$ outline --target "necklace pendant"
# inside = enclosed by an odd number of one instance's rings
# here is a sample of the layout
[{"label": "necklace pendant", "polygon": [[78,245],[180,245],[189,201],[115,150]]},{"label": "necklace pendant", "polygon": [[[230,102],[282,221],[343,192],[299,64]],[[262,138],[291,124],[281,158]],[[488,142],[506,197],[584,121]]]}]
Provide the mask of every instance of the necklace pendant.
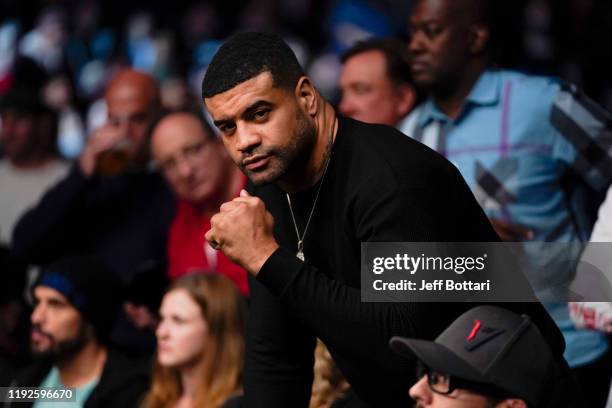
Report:
[{"label": "necklace pendant", "polygon": [[299,250],[296,255],[296,257],[302,261],[305,261],[305,257],[303,251],[301,250]]}]

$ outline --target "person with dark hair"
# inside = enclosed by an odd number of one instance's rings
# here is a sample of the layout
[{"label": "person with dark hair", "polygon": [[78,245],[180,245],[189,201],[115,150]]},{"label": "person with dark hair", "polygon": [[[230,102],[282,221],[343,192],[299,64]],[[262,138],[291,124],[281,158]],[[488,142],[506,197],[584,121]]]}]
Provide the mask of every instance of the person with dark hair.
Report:
[{"label": "person with dark hair", "polygon": [[31,350],[37,361],[16,374],[10,387],[75,387],[76,405],[91,407],[135,407],[143,394],[148,384],[148,371],[146,365],[130,360],[109,347],[109,334],[120,307],[122,296],[122,282],[105,268],[97,258],[83,255],[62,259],[43,268],[32,289],[35,305],[31,317]]},{"label": "person with dark hair", "polygon": [[232,280],[244,295],[248,295],[247,273],[222,254],[212,249],[204,239],[204,234],[210,227],[210,219],[218,210],[221,204],[234,198],[245,185],[246,181],[243,175],[230,159],[221,142],[200,113],[176,112],[164,116],[157,124],[152,133],[150,146],[153,158],[177,197],[177,210],[169,230],[167,251],[168,263],[167,273],[170,279],[175,279],[185,274],[195,271],[219,272]]},{"label": "person with dark hair", "polygon": [[20,57],[13,64],[9,89],[0,96],[0,184],[2,191],[0,198],[0,242],[10,246],[14,226],[25,211],[36,203],[49,187],[62,178],[68,172],[68,164],[60,160],[56,145],[58,114],[43,102],[43,90],[48,79],[47,73],[38,64],[26,57]]},{"label": "person with dark hair", "polygon": [[[603,193],[612,180],[612,142],[609,136],[612,116],[571,85],[564,85],[557,78],[540,77],[496,68],[490,58],[491,10],[498,3],[485,0],[418,0],[411,14],[409,50],[412,54],[411,72],[416,85],[428,92],[428,99],[410,114],[401,129],[406,134],[438,151],[455,164],[476,196],[500,237],[505,241],[528,242],[524,247],[532,267],[531,281],[545,283],[535,289],[540,299],[550,301],[545,305],[563,332],[567,345],[565,357],[585,384],[595,384],[594,379],[611,379],[612,373],[608,360],[612,352],[606,335],[592,331],[576,330],[570,322],[567,304],[561,296],[550,296],[550,285],[571,282],[573,259],[578,259],[579,243],[588,240],[594,219],[595,197]],[[597,407],[605,405],[607,389],[585,392],[591,400],[589,406]],[[569,244],[552,246],[548,242]]]},{"label": "person with dark hair", "polygon": [[569,405],[570,401],[559,399],[562,394],[558,390],[561,371],[545,338],[529,316],[517,314],[495,306],[478,306],[460,316],[433,341],[412,338],[394,337],[390,340],[390,347],[395,353],[409,360],[418,360],[417,382],[409,389],[410,396],[415,400],[417,408],[561,408]]},{"label": "person with dark hair", "polygon": [[[88,252],[96,254],[110,271],[128,284],[142,265],[152,263],[165,266],[166,237],[174,211],[174,199],[161,175],[150,168],[148,141],[150,126],[158,110],[159,101],[156,82],[150,75],[126,68],[114,76],[105,93],[108,110],[108,122],[91,135],[79,159],[74,163],[67,176],[45,194],[37,205],[24,214],[15,228],[13,236],[13,251],[18,258],[30,264],[43,265],[71,254]],[[116,342],[132,353],[152,353],[154,345],[153,333],[141,333],[123,317],[116,328]]]},{"label": "person with dark hair", "polygon": [[410,59],[405,45],[400,40],[392,38],[374,38],[359,42],[345,52],[340,58],[343,64],[339,84],[342,95],[338,108],[343,115],[368,123],[378,123],[390,126],[397,126],[418,102],[418,97],[410,75]]},{"label": "person with dark hair", "polygon": [[[395,360],[386,343],[394,335],[433,339],[465,309],[469,304],[433,303],[361,303],[360,284],[361,242],[443,241],[496,242],[497,238],[480,207],[454,167],[441,156],[390,127],[368,124],[339,116],[302,71],[291,49],[279,36],[263,33],[239,33],[227,40],[213,58],[202,84],[203,98],[230,156],[249,178],[248,187],[237,198],[222,205],[205,238],[250,273],[251,299],[245,361],[245,400],[248,407],[307,407],[311,392],[313,356],[317,336],[325,344],[357,396],[370,406],[403,407],[410,403],[404,388],[414,374],[414,367]],[[547,336],[556,357],[560,358],[564,345],[557,328],[538,303],[507,305],[522,313],[528,311]]]}]

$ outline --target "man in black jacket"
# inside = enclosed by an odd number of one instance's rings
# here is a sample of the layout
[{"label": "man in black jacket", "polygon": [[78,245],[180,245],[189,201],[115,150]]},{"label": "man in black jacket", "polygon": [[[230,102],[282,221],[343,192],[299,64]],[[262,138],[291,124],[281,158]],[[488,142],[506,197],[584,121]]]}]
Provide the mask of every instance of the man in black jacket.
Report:
[{"label": "man in black jacket", "polygon": [[16,375],[10,387],[75,387],[76,403],[85,407],[135,407],[148,385],[148,373],[145,365],[130,360],[107,346],[109,331],[120,307],[122,287],[120,281],[100,264],[99,260],[88,255],[61,259],[45,268],[33,288],[35,307],[32,314],[31,350],[37,361]]},{"label": "man in black jacket", "polygon": [[[242,33],[226,41],[211,62],[202,85],[204,101],[222,135],[229,154],[250,179],[249,192],[225,204],[212,219],[207,239],[250,273],[251,307],[249,318],[245,370],[245,399],[248,407],[306,407],[310,396],[315,338],[322,339],[357,395],[370,406],[405,407],[410,402],[404,385],[414,379],[414,365],[395,360],[386,344],[392,335],[433,339],[471,304],[429,303],[363,303],[360,296],[360,243],[365,242],[437,241],[442,242],[483,242],[499,240],[457,170],[440,155],[387,126],[366,124],[337,116],[332,106],[320,96],[286,44],[277,36],[260,33]],[[539,303],[509,305],[520,313],[529,311],[549,341],[556,357],[560,360],[564,345],[560,334]]]},{"label": "man in black jacket", "polygon": [[37,205],[26,213],[16,225],[13,236],[13,248],[16,255],[27,263],[44,265],[65,256],[88,252],[96,253],[109,269],[127,282],[145,265],[153,262],[161,265],[165,260],[166,235],[174,212],[174,198],[160,175],[148,168],[149,159],[147,142],[150,126],[158,110],[159,100],[156,82],[150,75],[130,69],[120,71],[111,81],[105,95],[108,111],[108,122],[92,134],[79,158],[67,176],[45,194]]},{"label": "man in black jacket", "polygon": [[[13,250],[16,257],[27,264],[44,265],[66,256],[83,253],[95,253],[108,269],[128,284],[133,281],[138,271],[153,267],[163,271],[165,267],[167,234],[174,212],[174,197],[160,174],[149,169],[148,139],[149,131],[159,106],[159,97],[156,82],[150,75],[130,69],[121,70],[111,81],[105,95],[108,111],[108,122],[90,136],[84,150],[65,178],[45,193],[39,203],[24,214],[16,226],[13,235]],[[124,350],[134,355],[152,355],[155,343],[153,331],[139,329],[124,315],[117,321],[112,340]],[[150,290],[143,286],[142,291]]]}]

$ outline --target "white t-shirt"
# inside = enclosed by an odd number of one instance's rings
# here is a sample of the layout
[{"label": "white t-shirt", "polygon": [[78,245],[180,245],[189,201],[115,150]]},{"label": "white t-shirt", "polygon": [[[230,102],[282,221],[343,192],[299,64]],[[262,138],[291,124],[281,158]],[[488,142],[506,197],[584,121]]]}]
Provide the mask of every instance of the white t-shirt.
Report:
[{"label": "white t-shirt", "polygon": [[35,205],[49,188],[66,175],[70,164],[59,160],[50,161],[41,167],[30,169],[21,169],[14,166],[7,160],[0,160],[0,243],[10,243],[13,230],[21,215],[28,209]]}]

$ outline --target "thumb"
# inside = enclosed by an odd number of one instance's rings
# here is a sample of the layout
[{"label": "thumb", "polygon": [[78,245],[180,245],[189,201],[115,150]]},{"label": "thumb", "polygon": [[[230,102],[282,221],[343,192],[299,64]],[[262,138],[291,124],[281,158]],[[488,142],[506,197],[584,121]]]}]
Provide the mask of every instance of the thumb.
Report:
[{"label": "thumb", "polygon": [[240,197],[251,197],[251,195],[244,189],[243,188],[240,192]]}]

